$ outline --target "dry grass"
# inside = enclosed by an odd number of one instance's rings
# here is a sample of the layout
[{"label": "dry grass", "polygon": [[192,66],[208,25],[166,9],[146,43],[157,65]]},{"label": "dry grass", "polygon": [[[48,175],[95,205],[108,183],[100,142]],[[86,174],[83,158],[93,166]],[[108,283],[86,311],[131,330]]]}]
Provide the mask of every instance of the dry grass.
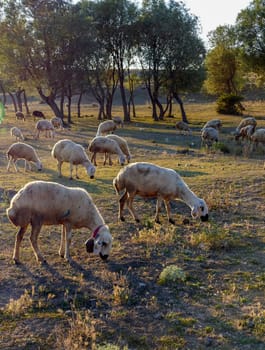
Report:
[{"label": "dry grass", "polygon": [[[69,138],[86,146],[96,133],[97,125],[95,106],[84,106],[82,119],[74,118],[70,129],[58,131],[55,140],[47,139],[42,136],[38,141],[33,138],[34,120],[16,121],[11,106],[0,128],[0,222],[1,226],[0,243],[0,349],[142,349],[203,349],[207,348],[244,350],[265,348],[264,325],[265,310],[264,306],[265,268],[264,249],[265,245],[264,204],[264,148],[259,148],[255,153],[247,153],[245,145],[235,143],[231,134],[242,118],[230,116],[220,116],[215,113],[213,104],[192,104],[185,106],[193,131],[193,136],[178,136],[174,128],[176,118],[153,123],[147,106],[138,106],[136,119],[122,129],[118,129],[117,134],[127,138],[134,161],[148,161],[177,170],[196,194],[207,201],[210,211],[210,222],[202,223],[191,219],[189,208],[177,201],[171,204],[176,225],[168,225],[164,211],[161,225],[154,223],[155,201],[135,200],[135,207],[141,218],[141,224],[136,224],[125,209],[126,223],[117,222],[117,197],[112,186],[112,181],[121,167],[116,163],[112,166],[103,166],[100,156],[95,179],[90,181],[84,169],[80,169],[80,180],[69,180],[69,167],[65,164],[63,168],[63,177],[58,180],[56,165],[50,154],[54,142],[63,138]],[[28,240],[28,234],[23,240],[21,250],[21,266],[13,266],[11,259],[16,229],[8,222],[5,211],[14,193],[26,183],[36,179],[55,181],[71,186],[81,186],[90,192],[111,230],[114,237],[113,251],[106,264],[97,257],[87,255],[83,244],[91,233],[83,229],[74,231],[71,250],[73,262],[70,266],[57,255],[60,237],[60,227],[44,227],[40,236],[40,247],[48,262],[44,267],[37,264]],[[8,132],[13,125],[20,126],[29,144],[34,146],[43,162],[44,168],[42,172],[6,172],[5,151],[14,140]],[[200,129],[208,119],[221,118],[224,125],[219,146],[212,152],[200,148]],[[245,102],[246,114],[257,117],[259,127],[265,127],[264,103]],[[43,106],[33,105],[32,109],[42,109],[52,118],[51,113]],[[121,108],[115,105],[114,114],[121,115]],[[221,153],[225,146],[229,153]],[[175,106],[175,115],[180,114]]]}]

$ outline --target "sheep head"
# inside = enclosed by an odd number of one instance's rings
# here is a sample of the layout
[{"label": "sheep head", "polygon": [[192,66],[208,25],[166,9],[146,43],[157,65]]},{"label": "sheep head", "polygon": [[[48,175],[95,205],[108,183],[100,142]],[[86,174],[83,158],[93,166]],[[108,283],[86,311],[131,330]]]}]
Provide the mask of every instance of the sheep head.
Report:
[{"label": "sheep head", "polygon": [[198,201],[192,208],[191,214],[193,218],[197,218],[200,217],[201,221],[205,222],[206,220],[207,222],[209,217],[208,212],[208,207],[204,200],[203,199],[199,199]]},{"label": "sheep head", "polygon": [[102,225],[101,227],[100,225],[98,232],[96,232],[97,230],[94,232],[92,238],[88,239],[85,244],[86,244],[86,249],[88,253],[93,253],[100,256],[102,260],[107,260],[108,257],[112,246],[112,237],[109,230],[108,226],[104,225]]}]

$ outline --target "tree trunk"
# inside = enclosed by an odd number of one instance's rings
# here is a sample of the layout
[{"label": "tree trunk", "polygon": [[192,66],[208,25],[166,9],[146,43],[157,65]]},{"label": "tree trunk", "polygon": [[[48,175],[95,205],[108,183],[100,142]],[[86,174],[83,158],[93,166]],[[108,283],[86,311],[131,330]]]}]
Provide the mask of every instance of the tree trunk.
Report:
[{"label": "tree trunk", "polygon": [[120,76],[120,90],[122,102],[124,115],[124,121],[129,122],[130,122],[130,117],[128,112],[126,96],[124,85],[124,77],[122,76]]},{"label": "tree trunk", "polygon": [[14,107],[15,113],[16,113],[18,109],[17,110],[17,105],[16,100],[14,96],[11,92],[8,92],[9,95],[12,101]]},{"label": "tree trunk", "polygon": [[182,117],[182,121],[186,123],[189,123],[187,119],[187,118],[184,108],[183,103],[181,99],[177,93],[175,92],[173,92],[173,96],[176,100],[178,103],[180,107]]},{"label": "tree trunk", "polygon": [[37,90],[39,94],[43,101],[45,101],[49,106],[52,110],[56,117],[57,117],[63,120],[63,115],[55,101],[56,97],[56,96],[55,92],[52,91],[47,97],[43,92],[41,87],[37,87]]},{"label": "tree trunk", "polygon": [[0,83],[0,87],[2,91],[3,97],[3,105],[6,106],[6,93],[4,87],[2,83]]},{"label": "tree trunk", "polygon": [[22,96],[23,90],[20,88],[19,87],[15,94],[17,99],[17,102],[18,110],[22,112]]},{"label": "tree trunk", "polygon": [[25,90],[23,90],[23,96],[24,104],[26,111],[27,115],[30,115],[30,110],[29,110],[27,98]]},{"label": "tree trunk", "polygon": [[77,104],[77,117],[80,118],[81,118],[81,103],[83,94],[83,90],[80,91],[82,92],[80,92]]}]

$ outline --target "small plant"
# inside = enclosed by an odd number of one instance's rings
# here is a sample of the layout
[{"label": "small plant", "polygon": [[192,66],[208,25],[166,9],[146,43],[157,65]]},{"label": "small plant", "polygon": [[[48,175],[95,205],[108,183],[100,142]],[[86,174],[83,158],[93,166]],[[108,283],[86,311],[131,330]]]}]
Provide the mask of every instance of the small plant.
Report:
[{"label": "small plant", "polygon": [[6,312],[11,314],[12,316],[16,316],[24,314],[30,309],[32,309],[34,301],[33,300],[32,294],[27,290],[25,290],[24,294],[23,294],[16,300],[11,298],[5,309]]},{"label": "small plant", "polygon": [[217,107],[216,109],[217,113],[224,114],[238,115],[242,115],[243,106],[242,106],[241,102],[243,101],[243,97],[238,95],[232,94],[222,94],[217,100]]},{"label": "small plant", "polygon": [[219,151],[225,154],[229,154],[230,152],[230,151],[229,147],[225,144],[221,142],[217,142],[213,144],[212,149],[216,151]]},{"label": "small plant", "polygon": [[163,285],[171,285],[176,283],[180,281],[183,282],[185,282],[187,277],[186,278],[186,273],[180,268],[174,265],[169,265],[171,266],[167,266],[160,274],[158,280],[158,284]]},{"label": "small plant", "polygon": [[126,305],[128,302],[130,298],[131,293],[126,276],[122,275],[119,275],[115,284],[113,287],[113,298],[114,304],[119,305]]}]

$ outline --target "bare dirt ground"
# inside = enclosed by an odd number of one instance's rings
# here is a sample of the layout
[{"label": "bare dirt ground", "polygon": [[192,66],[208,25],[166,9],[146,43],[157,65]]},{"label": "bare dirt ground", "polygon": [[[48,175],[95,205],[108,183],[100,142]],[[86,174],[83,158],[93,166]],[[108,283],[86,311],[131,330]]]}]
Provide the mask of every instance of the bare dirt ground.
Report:
[{"label": "bare dirt ground", "polygon": [[[127,138],[135,161],[149,161],[176,169],[195,193],[206,200],[210,210],[210,222],[202,223],[191,219],[189,208],[179,201],[172,202],[176,225],[168,224],[164,213],[161,226],[154,223],[155,200],[135,200],[135,206],[141,217],[141,224],[136,224],[126,210],[126,222],[117,222],[117,199],[112,186],[112,180],[120,168],[116,163],[113,167],[98,165],[96,180],[92,182],[82,173],[80,180],[67,180],[68,169],[66,165],[63,179],[57,177],[56,166],[50,157],[50,151],[54,141],[42,138],[38,141],[34,140],[28,131],[28,142],[35,145],[45,164],[44,173],[7,173],[4,152],[12,140],[7,131],[13,122],[12,118],[1,125],[0,192],[0,348],[5,350],[30,349],[206,349],[265,350],[265,305],[264,300],[265,278],[265,226],[263,150],[248,157],[232,153],[225,155],[220,152],[208,152],[200,148],[199,127],[194,126],[193,137],[177,136],[172,126],[166,123],[155,126],[135,122],[116,133]],[[26,235],[21,246],[21,265],[14,265],[11,259],[16,229],[8,222],[5,211],[13,195],[23,184],[36,178],[47,179],[86,188],[92,195],[114,237],[113,249],[108,261],[104,262],[95,256],[88,256],[85,250],[84,243],[90,234],[87,230],[75,230],[71,246],[72,263],[67,263],[58,256],[60,227],[43,227],[40,237],[40,247],[47,260],[47,264],[38,266]],[[64,131],[56,135],[57,139],[69,136],[85,145],[95,132],[97,126],[88,120],[83,120],[71,129],[71,135]],[[178,267],[185,274],[185,278],[168,278],[165,284],[159,283],[159,276],[166,267]],[[228,144],[231,151],[244,145],[234,144],[230,136],[231,124],[222,130],[222,141]],[[29,125],[23,128],[30,130]]]}]

